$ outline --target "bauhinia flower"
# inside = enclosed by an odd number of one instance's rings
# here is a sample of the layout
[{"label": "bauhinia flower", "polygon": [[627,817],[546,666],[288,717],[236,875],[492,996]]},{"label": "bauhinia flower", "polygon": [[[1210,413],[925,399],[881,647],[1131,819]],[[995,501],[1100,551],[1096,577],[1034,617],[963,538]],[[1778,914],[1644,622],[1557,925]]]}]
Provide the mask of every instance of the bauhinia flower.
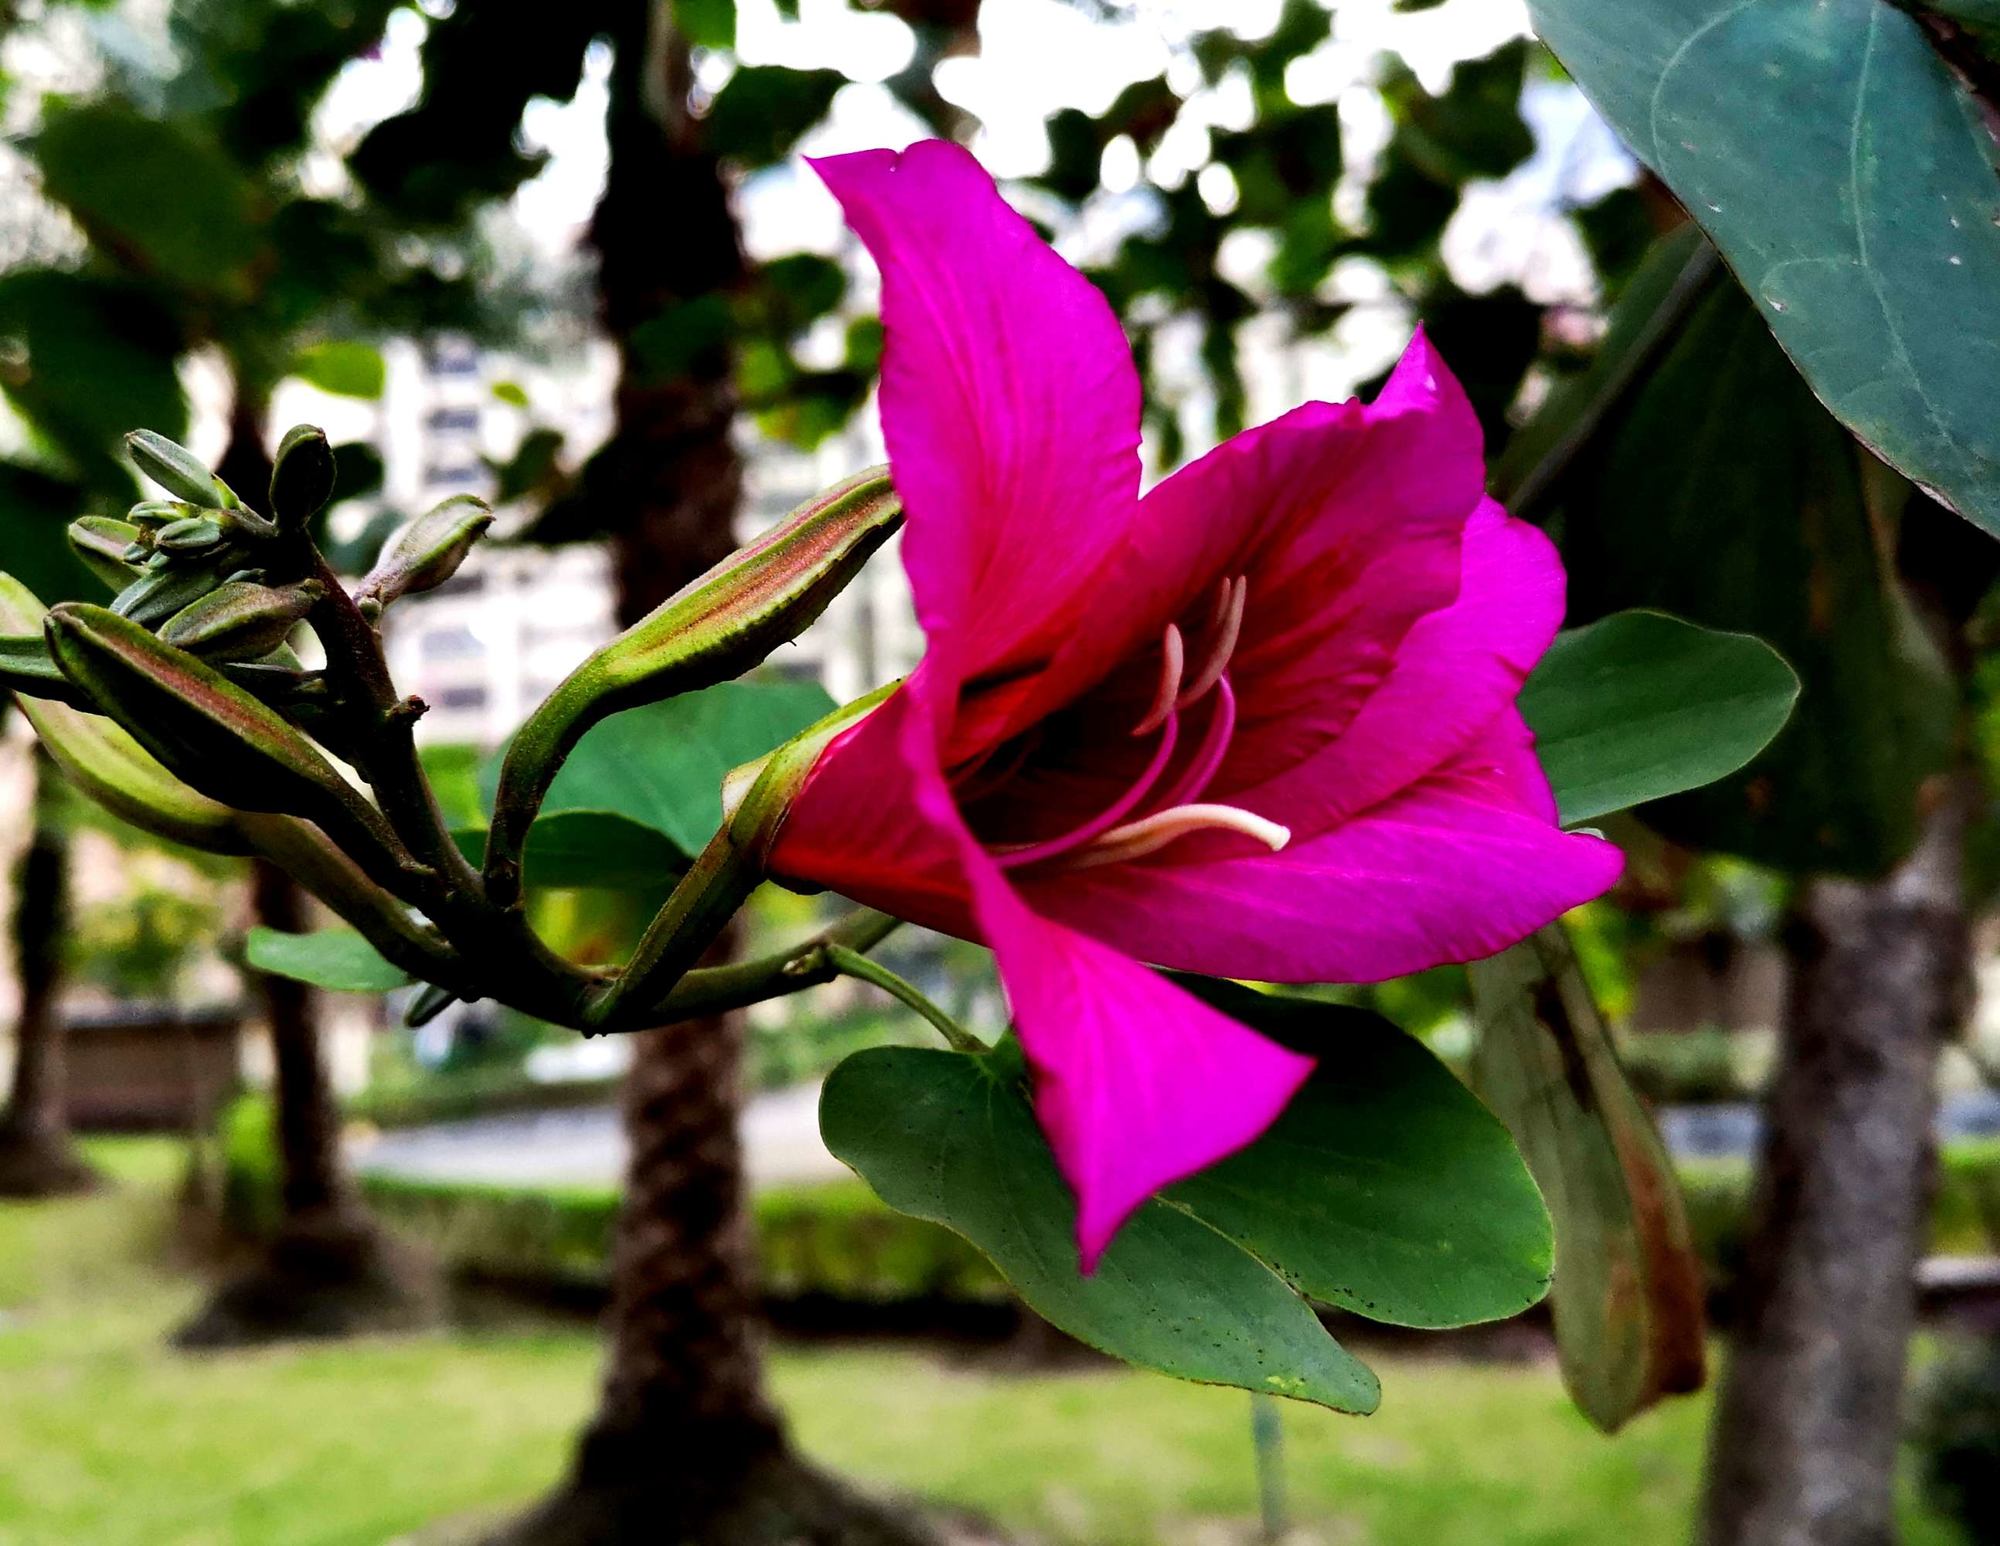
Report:
[{"label": "bauhinia flower", "polygon": [[774,871],[991,947],[1033,1075],[1037,1113],[1078,1202],[1078,1239],[1086,1270],[1145,1197],[1250,1142],[1278,1115],[1312,1064],[1201,1003],[1148,966],[1276,982],[1367,982],[1493,953],[1610,887],[1620,852],[1594,836],[1563,834],[1515,697],[1561,621],[1565,575],[1548,540],[1483,496],[1482,432],[1460,388],[1420,334],[1373,403],[1310,404],[1236,438],[1140,497],[1140,381],[1114,314],[1098,291],[1043,243],[964,150],[936,142],[815,163],[882,271],[885,341],[880,406],[893,477],[908,512],[902,552],[928,648],[919,668],[879,708],[828,746],[797,798],[773,850]]}]

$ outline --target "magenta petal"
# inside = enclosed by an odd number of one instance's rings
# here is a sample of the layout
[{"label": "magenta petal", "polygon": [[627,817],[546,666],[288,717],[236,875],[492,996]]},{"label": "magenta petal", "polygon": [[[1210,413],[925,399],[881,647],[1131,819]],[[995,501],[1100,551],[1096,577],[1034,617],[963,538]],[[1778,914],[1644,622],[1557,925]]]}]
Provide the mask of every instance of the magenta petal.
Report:
[{"label": "magenta petal", "polygon": [[1594,836],[1561,833],[1551,822],[1546,785],[1527,748],[1527,731],[1511,708],[1458,759],[1369,811],[1275,854],[1174,864],[1170,849],[1156,859],[1059,876],[1027,891],[1029,904],[1145,961],[1213,975],[1288,982],[1368,982],[1492,954],[1610,888],[1623,867],[1620,850]]},{"label": "magenta petal", "polygon": [[1298,716],[1285,716],[1283,675],[1325,670],[1307,657],[1271,668],[1282,680],[1266,684],[1263,712],[1278,716],[1259,730],[1240,735],[1211,795],[1271,816],[1307,837],[1374,805],[1446,762],[1481,734],[1513,702],[1561,623],[1566,579],[1556,549],[1540,531],[1507,515],[1488,499],[1464,527],[1457,597],[1449,605],[1416,619],[1396,646],[1387,670],[1338,735],[1313,751],[1298,745]]},{"label": "magenta petal", "polygon": [[1311,1071],[1313,1060],[1280,1047],[1101,943],[1031,912],[996,871],[978,883],[981,922],[996,957],[1021,1041],[1034,1071],[1036,1113],[1078,1202],[1077,1238],[1086,1274],[1130,1214],[1159,1188],[1191,1175],[1251,1142],[1275,1119]]},{"label": "magenta petal", "polygon": [[894,478],[909,513],[902,551],[926,633],[959,632],[966,677],[1010,677],[1019,693],[1072,629],[1081,609],[1109,604],[1090,590],[1108,556],[1123,541],[1138,509],[1140,385],[1120,326],[1100,291],[1056,254],[1000,196],[988,174],[961,147],[924,141],[901,153],[863,152],[813,163],[882,270],[885,339],[880,410]]}]

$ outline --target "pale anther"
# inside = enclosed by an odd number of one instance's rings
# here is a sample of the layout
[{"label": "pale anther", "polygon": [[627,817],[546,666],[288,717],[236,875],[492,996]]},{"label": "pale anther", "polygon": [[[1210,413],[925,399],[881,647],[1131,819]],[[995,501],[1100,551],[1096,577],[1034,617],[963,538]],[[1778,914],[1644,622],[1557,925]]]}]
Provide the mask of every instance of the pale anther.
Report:
[{"label": "pale anther", "polygon": [[1219,804],[1191,804],[1171,808],[1107,831],[1069,860],[1067,867],[1077,869],[1140,858],[1191,834],[1202,831],[1230,831],[1251,838],[1275,852],[1287,846],[1292,836],[1289,828],[1237,807]]},{"label": "pale anther", "polygon": [[1180,693],[1175,706],[1183,709],[1200,700],[1219,680],[1228,666],[1240,636],[1247,595],[1247,576],[1238,576],[1224,582],[1215,628],[1205,657],[1193,681]]},{"label": "pale anther", "polygon": [[1163,662],[1161,680],[1151,707],[1130,732],[1135,736],[1149,734],[1160,726],[1176,706],[1176,697],[1184,671],[1185,649],[1183,637],[1177,625],[1169,623],[1165,629],[1162,641]]}]

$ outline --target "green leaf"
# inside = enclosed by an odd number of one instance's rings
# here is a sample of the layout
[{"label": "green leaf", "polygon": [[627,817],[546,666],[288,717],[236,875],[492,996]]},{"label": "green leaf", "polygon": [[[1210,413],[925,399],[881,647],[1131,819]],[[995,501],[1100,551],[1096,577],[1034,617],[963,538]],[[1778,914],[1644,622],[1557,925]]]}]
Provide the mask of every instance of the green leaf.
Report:
[{"label": "green leaf", "polygon": [[1754,636],[1704,629],[1658,612],[1627,611],[1559,635],[1521,692],[1520,709],[1536,736],[1536,749],[1566,825],[1711,783],[1747,764],[1782,730],[1799,692],[1798,679],[1777,653]]},{"label": "green leaf", "polygon": [[[1646,809],[1645,820],[1676,840],[1788,869],[1880,874],[1914,841],[1918,789],[1949,760],[1956,694],[1950,673],[1914,618],[1880,536],[1908,487],[1866,456],[1807,390],[1739,288],[1717,275],[1689,305],[1672,283],[1627,296],[1614,316],[1613,335],[1636,327],[1626,302],[1669,306],[1678,320],[1648,366],[1608,405],[1591,398],[1599,418],[1542,500],[1568,569],[1570,616],[1582,622],[1635,606],[1663,611],[1709,628],[1752,634],[1778,651],[1802,682],[1796,710],[1770,746],[1741,771]],[[1669,272],[1686,272],[1666,247]]]},{"label": "green leaf", "polygon": [[[685,857],[698,853],[720,823],[722,780],[729,770],[762,755],[833,711],[833,702],[816,683],[740,680],[620,713],[587,732],[556,777],[542,806],[543,820],[566,810],[620,815],[665,836]],[[505,748],[482,773],[481,796],[490,811]]]},{"label": "green leaf", "polygon": [[1261,993],[1229,983],[1187,982],[1191,989],[1231,1016],[1321,1060],[1317,1071],[1272,1127],[1250,1147],[1166,1191],[1165,1197],[1255,1254],[1308,1296],[1378,1321],[1413,1327],[1449,1327],[1509,1317],[1539,1301],[1548,1289],[1554,1247],[1550,1219],[1542,1197],[1505,1128],[1422,1044],[1386,1020],[1362,1009]]},{"label": "green leaf", "polygon": [[1994,148],[1976,106],[1913,16],[1887,0],[1659,0],[1612,6],[1597,0],[1530,0],[1535,27],[1594,103],[1710,233],[1792,360],[1835,415],[1884,458],[1990,532],[2000,532],[2000,419],[1992,411],[1993,340],[2000,337],[2000,224],[1996,224]]},{"label": "green leaf", "polygon": [[184,120],[156,120],[112,101],[54,107],[31,148],[47,195],[70,210],[86,230],[129,252],[134,267],[151,270],[197,294],[247,297],[250,268],[263,246],[247,180],[228,154]]},{"label": "green leaf", "polygon": [[254,969],[338,992],[383,993],[408,985],[413,979],[381,956],[359,933],[343,929],[325,929],[306,934],[295,934],[258,926],[250,931],[246,943],[246,961]]},{"label": "green leaf", "polygon": [[335,340],[320,343],[301,350],[293,359],[291,373],[330,394],[366,400],[380,399],[386,386],[386,364],[379,350],[365,343]]},{"label": "green leaf", "polygon": [[1035,1311],[1072,1336],[1132,1364],[1192,1380],[1282,1395],[1350,1412],[1370,1412],[1380,1398],[1375,1377],[1327,1334],[1314,1313],[1272,1270],[1189,1214],[1156,1200],[1143,1206],[1124,1226],[1089,1279],[1078,1272],[1072,1200],[1031,1112],[1012,1043],[988,1058],[904,1048],[870,1049],[844,1061],[826,1082],[820,1117],[827,1144],[894,1208],[951,1227],[988,1256]]},{"label": "green leaf", "polygon": [[754,167],[773,164],[787,157],[796,141],[826,116],[835,95],[849,82],[837,69],[795,69],[772,65],[740,65],[714,97],[704,121],[707,146],[716,154]]},{"label": "green leaf", "polygon": [[[656,829],[612,811],[573,809],[544,815],[530,828],[524,856],[525,884],[539,887],[654,892],[670,885],[687,868],[687,856],[678,845]],[[480,863],[486,848],[485,826],[457,828],[452,835],[470,862]]]},{"label": "green leaf", "polygon": [[1475,1084],[1513,1132],[1554,1214],[1556,1238],[1554,1320],[1564,1381],[1585,1415],[1609,1433],[1665,1396],[1698,1389],[1704,1379],[1705,1351],[1702,1277],[1675,1174],[1646,1112],[1625,1078],[1567,937],[1558,925],[1468,970],[1480,1031],[1474,1063]]}]

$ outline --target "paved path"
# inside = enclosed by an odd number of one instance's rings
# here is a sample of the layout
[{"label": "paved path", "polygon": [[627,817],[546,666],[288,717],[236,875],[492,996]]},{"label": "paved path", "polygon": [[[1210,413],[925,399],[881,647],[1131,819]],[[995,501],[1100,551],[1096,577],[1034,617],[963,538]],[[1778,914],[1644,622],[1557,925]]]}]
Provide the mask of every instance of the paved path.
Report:
[{"label": "paved path", "polygon": [[[357,1169],[412,1178],[496,1183],[590,1184],[619,1182],[625,1166],[626,1146],[616,1110],[605,1107],[501,1115],[382,1134],[354,1153]],[[833,1179],[851,1174],[824,1147],[817,1126],[817,1084],[754,1096],[740,1121],[750,1183],[759,1187]]]},{"label": "paved path", "polygon": [[[414,1178],[516,1184],[615,1184],[622,1176],[627,1151],[616,1111],[608,1107],[503,1115],[382,1134],[354,1154],[358,1169]],[[817,1127],[817,1084],[754,1096],[740,1120],[750,1184],[764,1187],[839,1178],[850,1174],[823,1146]],[[1755,1150],[1762,1126],[1756,1108],[1748,1102],[1666,1108],[1660,1116],[1663,1135],[1674,1154],[1693,1157],[1747,1156]],[[1978,1091],[1949,1097],[1941,1110],[1939,1130],[1946,1138],[2000,1137],[2000,1093]]]}]

